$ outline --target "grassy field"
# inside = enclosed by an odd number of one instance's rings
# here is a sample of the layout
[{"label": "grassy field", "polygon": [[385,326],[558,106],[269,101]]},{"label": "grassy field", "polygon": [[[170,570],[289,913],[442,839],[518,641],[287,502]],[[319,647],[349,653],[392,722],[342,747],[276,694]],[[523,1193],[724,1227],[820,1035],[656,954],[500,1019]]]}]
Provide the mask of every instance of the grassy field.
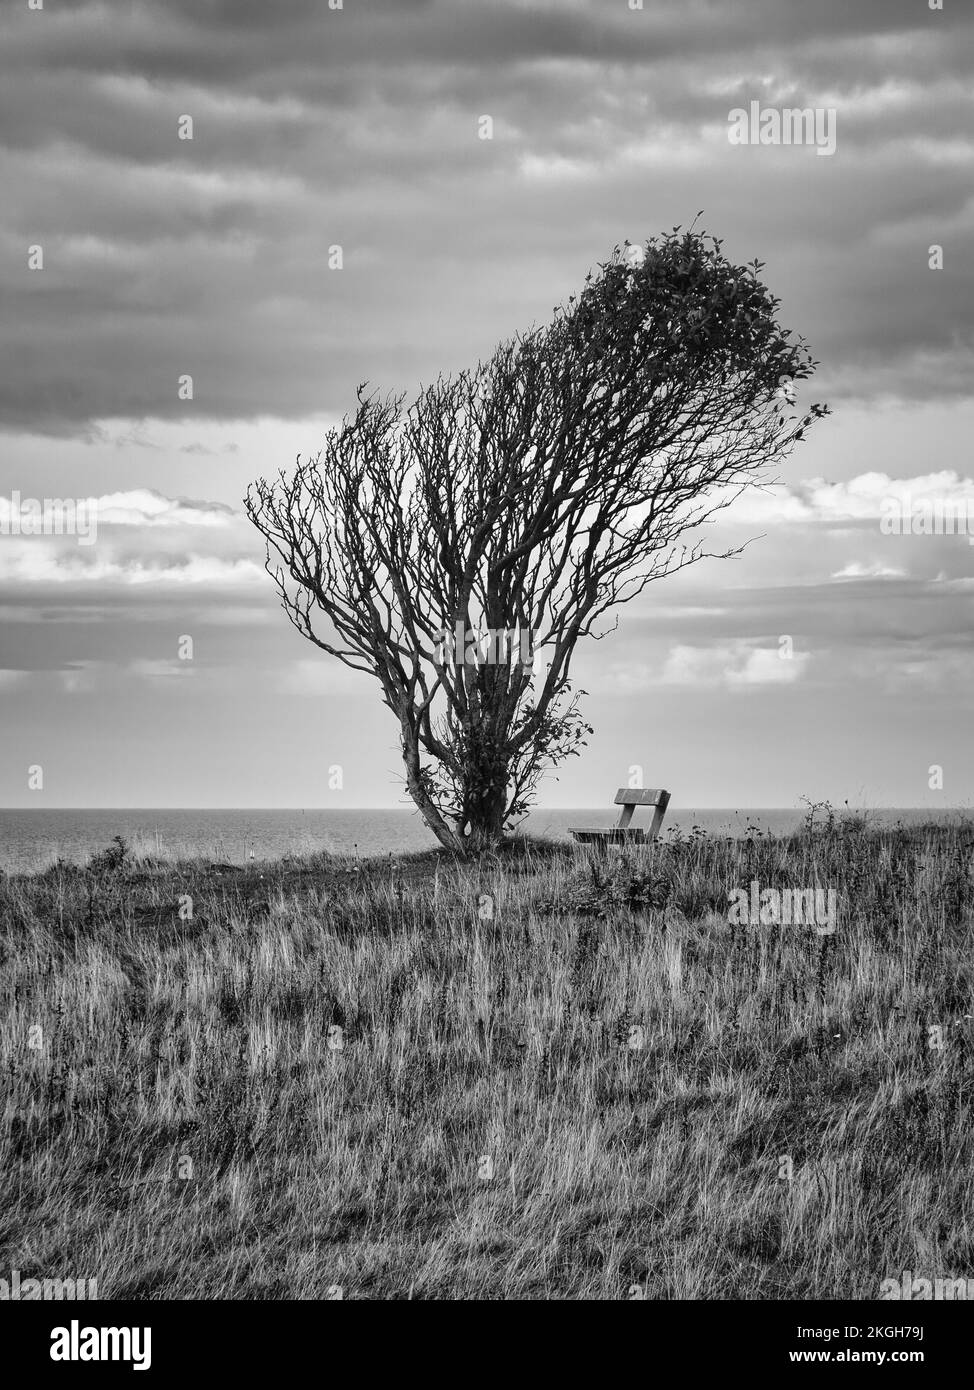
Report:
[{"label": "grassy field", "polygon": [[[97,1278],[99,1298],[328,1298],[542,1299],[878,1297],[880,1282],[907,1269],[933,1278],[974,1275],[974,1142],[970,1120],[974,1069],[974,826],[875,830],[859,821],[826,821],[789,838],[688,839],[594,857],[592,852],[528,841],[474,865],[437,853],[400,860],[301,859],[247,867],[139,859],[111,848],[83,869],[63,865],[0,883],[0,1049],[4,1082],[0,1136],[0,1276]],[[807,926],[729,925],[728,894],[755,880],[762,888],[835,887],[839,900],[834,935]]]}]

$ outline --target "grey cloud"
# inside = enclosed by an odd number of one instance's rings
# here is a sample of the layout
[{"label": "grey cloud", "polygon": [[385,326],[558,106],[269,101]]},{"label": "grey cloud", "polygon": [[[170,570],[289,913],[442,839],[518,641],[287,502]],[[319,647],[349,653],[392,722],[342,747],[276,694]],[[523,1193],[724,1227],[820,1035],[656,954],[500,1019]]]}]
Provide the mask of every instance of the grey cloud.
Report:
[{"label": "grey cloud", "polygon": [[[762,257],[789,324],[804,334],[823,363],[822,394],[841,399],[967,395],[974,337],[966,163],[937,162],[937,151],[970,128],[971,103],[954,76],[969,72],[974,28],[964,11],[936,16],[913,3],[653,4],[634,14],[620,1],[556,6],[348,3],[340,13],[312,3],[233,5],[157,1],[125,8],[82,4],[8,17],[0,83],[0,116],[9,134],[0,161],[7,196],[0,231],[0,290],[10,308],[0,329],[0,425],[55,434],[79,433],[106,416],[222,419],[343,413],[359,381],[404,390],[477,359],[499,338],[549,316],[615,242],[689,220],[699,207],[738,260]],[[776,88],[806,105],[815,89],[835,89],[840,118],[838,155],[820,160],[809,150],[732,149],[721,137],[728,109],[755,94],[748,79],[720,84],[741,71],[774,75]],[[898,79],[912,85],[909,101],[870,110],[862,94]],[[183,104],[198,122],[193,143],[174,139]],[[487,111],[497,122],[494,142],[476,140],[476,117]],[[945,272],[926,270],[926,245],[945,243]],[[26,271],[26,246],[44,244],[44,272]],[[194,375],[193,404],[177,400],[176,379]],[[344,246],[345,270],[327,270],[328,246]]]}]

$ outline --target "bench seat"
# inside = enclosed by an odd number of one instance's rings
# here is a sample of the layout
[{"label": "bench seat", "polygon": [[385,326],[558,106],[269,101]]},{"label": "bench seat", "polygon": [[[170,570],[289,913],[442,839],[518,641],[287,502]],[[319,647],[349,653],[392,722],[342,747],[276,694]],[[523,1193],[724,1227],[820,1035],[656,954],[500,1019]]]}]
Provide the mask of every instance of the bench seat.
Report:
[{"label": "bench seat", "polygon": [[643,843],[649,839],[647,831],[642,828],[621,828],[617,826],[610,827],[589,827],[571,828],[570,833],[579,843],[588,843],[604,840],[615,842]]}]

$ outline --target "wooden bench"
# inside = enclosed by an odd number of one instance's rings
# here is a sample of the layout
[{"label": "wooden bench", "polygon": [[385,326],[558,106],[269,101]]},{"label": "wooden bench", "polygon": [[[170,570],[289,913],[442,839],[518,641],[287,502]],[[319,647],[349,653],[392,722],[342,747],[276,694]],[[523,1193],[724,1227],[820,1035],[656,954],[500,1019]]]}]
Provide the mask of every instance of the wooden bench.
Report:
[{"label": "wooden bench", "polygon": [[[614,804],[623,806],[617,825],[610,827],[571,828],[570,833],[579,843],[635,843],[640,844],[650,842],[658,836],[671,794],[663,789],[641,789],[621,788],[616,793]],[[637,827],[631,829],[630,824],[636,806],[653,806],[655,810],[651,824],[647,830]]]}]

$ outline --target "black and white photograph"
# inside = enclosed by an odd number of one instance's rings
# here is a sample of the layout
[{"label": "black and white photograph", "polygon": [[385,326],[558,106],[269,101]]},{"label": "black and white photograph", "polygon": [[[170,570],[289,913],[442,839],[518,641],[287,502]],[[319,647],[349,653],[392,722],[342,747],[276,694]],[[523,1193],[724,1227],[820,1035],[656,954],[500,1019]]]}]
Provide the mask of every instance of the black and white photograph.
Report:
[{"label": "black and white photograph", "polygon": [[2,0],[0,31],[0,1270],[0,1335],[37,1361],[159,1373],[167,1384],[200,1313],[247,1336],[247,1316],[336,1336],[348,1314],[307,1302],[645,1302],[627,1328],[679,1346],[681,1368],[725,1368],[736,1326],[747,1329],[748,1365],[934,1363],[974,1294],[974,464],[974,6],[962,0]]}]

